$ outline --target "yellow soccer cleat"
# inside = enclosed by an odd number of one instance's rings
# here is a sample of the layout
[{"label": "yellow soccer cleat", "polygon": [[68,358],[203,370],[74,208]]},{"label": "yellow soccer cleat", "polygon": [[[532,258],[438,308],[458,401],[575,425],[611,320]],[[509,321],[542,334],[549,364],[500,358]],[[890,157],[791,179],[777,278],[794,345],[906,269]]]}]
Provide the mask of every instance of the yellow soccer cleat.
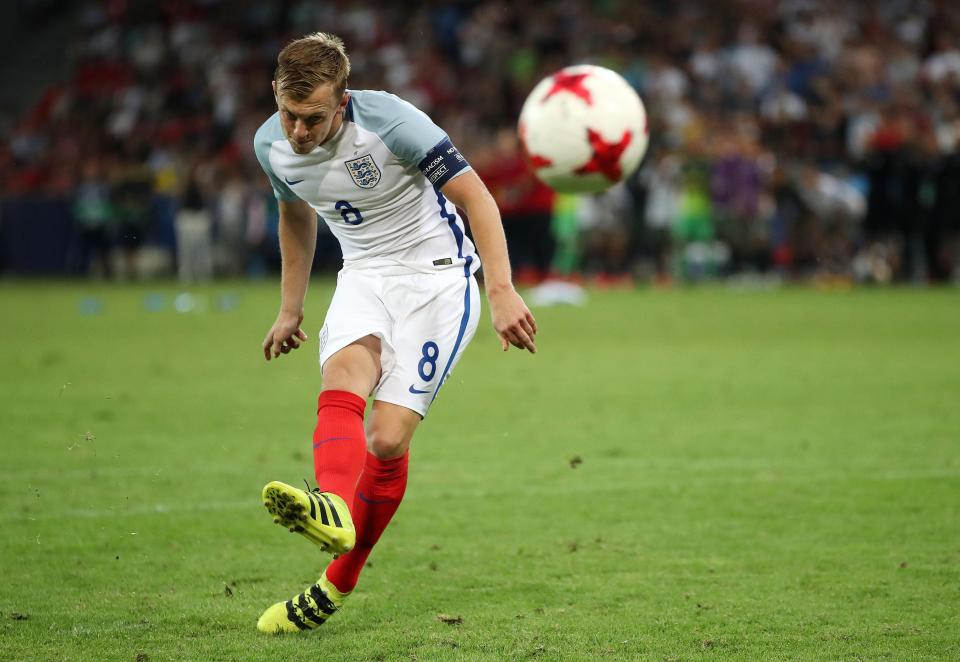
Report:
[{"label": "yellow soccer cleat", "polygon": [[343,500],[334,493],[322,492],[317,488],[311,491],[305,491],[277,481],[272,481],[265,486],[262,493],[264,505],[273,517],[274,522],[293,532],[299,533],[320,547],[322,551],[329,551],[336,556],[350,551],[355,545],[356,535],[350,512]]},{"label": "yellow soccer cleat", "polygon": [[260,617],[257,623],[258,630],[265,633],[274,634],[311,630],[321,625],[342,606],[344,600],[349,594],[340,593],[327,579],[325,572],[320,580],[286,602],[278,602],[267,609]]}]

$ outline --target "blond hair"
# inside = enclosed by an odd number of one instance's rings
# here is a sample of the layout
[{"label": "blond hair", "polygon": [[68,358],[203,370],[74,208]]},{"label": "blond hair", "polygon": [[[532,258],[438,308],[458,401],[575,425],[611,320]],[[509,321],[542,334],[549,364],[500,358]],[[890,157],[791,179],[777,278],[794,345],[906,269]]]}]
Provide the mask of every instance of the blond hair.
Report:
[{"label": "blond hair", "polygon": [[274,78],[278,96],[285,95],[296,101],[301,101],[309,97],[318,86],[325,83],[332,83],[338,98],[342,97],[350,71],[350,63],[342,40],[334,34],[316,32],[291,42],[280,51]]}]

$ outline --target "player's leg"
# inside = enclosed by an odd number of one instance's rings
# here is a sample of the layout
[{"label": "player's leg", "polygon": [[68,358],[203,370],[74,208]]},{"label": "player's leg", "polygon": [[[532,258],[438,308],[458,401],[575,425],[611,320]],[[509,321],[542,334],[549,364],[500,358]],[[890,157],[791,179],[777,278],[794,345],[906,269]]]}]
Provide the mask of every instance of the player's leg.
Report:
[{"label": "player's leg", "polygon": [[318,418],[313,437],[314,468],[317,484],[322,491],[336,493],[350,506],[359,475],[363,467],[366,445],[363,419],[367,396],[373,391],[380,378],[381,370],[381,340],[371,335],[355,341],[332,355],[322,366],[323,386],[318,402]]},{"label": "player's leg", "polygon": [[[365,400],[360,394],[371,392],[380,377],[380,340],[373,336],[366,336],[335,352],[323,365],[323,389],[319,398],[318,421],[314,436],[314,459],[318,490],[309,492],[279,483],[270,483],[265,490],[265,501],[272,485],[274,498],[296,504],[297,518],[295,528],[315,542],[327,541],[330,548],[338,552],[347,552],[354,547],[355,534],[349,508],[366,453],[363,419]],[[270,633],[295,632],[313,629],[322,624],[341,607],[348,591],[340,591],[324,574],[317,582],[289,600],[273,604],[259,618],[257,626],[260,631]],[[329,512],[328,527],[322,522]],[[338,548],[332,543],[334,539],[342,545]]]},{"label": "player's leg", "polygon": [[403,285],[418,296],[411,298],[415,309],[396,311],[396,316],[405,321],[390,340],[396,357],[381,379],[367,427],[368,451],[354,500],[353,514],[357,533],[356,545],[353,551],[333,561],[324,575],[343,593],[353,590],[367,558],[395,513],[403,497],[407,481],[408,447],[418,425],[433,403],[443,382],[451,373],[475,333],[479,316],[479,292],[474,278],[420,277]]},{"label": "player's leg", "polygon": [[[344,554],[355,545],[355,532],[349,510],[366,455],[366,438],[363,421],[366,398],[376,387],[383,372],[389,371],[393,351],[387,340],[394,320],[383,304],[383,279],[344,269],[338,277],[338,283],[320,334],[320,362],[323,380],[313,441],[315,473],[319,488],[307,491],[278,483],[269,484],[279,489],[275,496],[293,504],[296,520],[277,519],[335,554]],[[292,599],[274,604],[263,613],[256,626],[263,632],[291,632],[314,628],[323,622],[341,606],[344,596],[324,577]],[[313,567],[317,560],[311,555],[305,555],[303,561]]]},{"label": "player's leg", "polygon": [[318,400],[317,422],[313,436],[314,468],[318,488],[312,491],[300,489],[278,481],[268,483],[263,492],[264,503],[276,523],[300,534],[334,554],[344,554],[355,545],[355,530],[351,514],[353,497],[359,475],[363,469],[366,450],[363,418],[367,395],[372,391],[380,377],[380,340],[375,336],[365,336],[336,351],[323,363],[323,388]]},{"label": "player's leg", "polygon": [[265,611],[258,621],[258,629],[267,633],[292,632],[313,629],[322,624],[341,607],[345,599],[355,586],[360,572],[373,548],[400,504],[406,487],[408,450],[411,439],[421,418],[420,414],[405,407],[379,401],[374,403],[366,428],[367,447],[365,464],[356,489],[352,509],[357,535],[356,544],[350,552],[336,558],[327,568],[318,582],[289,600],[275,604]]},{"label": "player's leg", "polygon": [[408,452],[411,439],[421,419],[420,414],[408,408],[383,401],[376,401],[367,424],[367,452],[364,468],[358,483],[352,510],[357,535],[354,550],[334,560],[326,570],[325,576],[343,595],[353,590],[370,553],[397,510],[403,498],[407,482]]}]

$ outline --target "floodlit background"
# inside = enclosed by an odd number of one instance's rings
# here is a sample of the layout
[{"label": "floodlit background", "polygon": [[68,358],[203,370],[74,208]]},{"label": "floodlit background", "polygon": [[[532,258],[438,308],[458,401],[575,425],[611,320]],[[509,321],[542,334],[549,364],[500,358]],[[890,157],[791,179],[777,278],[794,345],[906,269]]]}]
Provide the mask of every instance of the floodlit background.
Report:
[{"label": "floodlit background", "polygon": [[[495,192],[503,213],[520,281],[532,284],[548,274],[581,274],[601,285],[696,280],[733,275],[835,282],[956,281],[960,194],[960,9],[950,0],[888,0],[866,3],[789,0],[658,2],[415,2],[411,3],[171,1],[162,2],[21,0],[4,4],[2,119],[0,126],[0,273],[142,278],[260,275],[277,269],[276,206],[251,150],[252,133],[274,109],[269,83],[278,50],[290,39],[320,28],[343,35],[353,59],[352,87],[389,90],[415,103],[444,127]],[[513,135],[521,102],[538,79],[563,66],[580,62],[599,63],[621,72],[641,92],[651,114],[651,147],[642,169],[622,188],[601,196],[573,199],[555,196],[531,178]],[[327,272],[337,269],[337,244],[324,232],[316,260]]]},{"label": "floodlit background", "polygon": [[[12,0],[0,3],[0,630],[3,660],[686,660],[958,660],[960,656],[960,301],[957,234],[960,223],[960,4],[953,0],[470,2]],[[503,213],[518,282],[539,323],[538,354],[501,353],[485,310],[476,336],[413,441],[408,495],[342,612],[309,637],[263,637],[254,628],[262,609],[314,582],[327,561],[271,522],[258,499],[265,482],[313,480],[310,443],[320,382],[315,343],[338,268],[339,249],[323,227],[305,313],[306,347],[267,364],[259,346],[279,306],[276,202],[250,148],[255,129],[274,109],[269,85],[276,54],[287,40],[315,30],[340,33],[352,54],[355,88],[385,88],[419,105],[447,130],[496,195]],[[580,61],[618,69],[639,90],[652,116],[651,147],[642,169],[624,186],[597,197],[558,197],[532,179],[513,134],[520,103],[542,75]]]}]

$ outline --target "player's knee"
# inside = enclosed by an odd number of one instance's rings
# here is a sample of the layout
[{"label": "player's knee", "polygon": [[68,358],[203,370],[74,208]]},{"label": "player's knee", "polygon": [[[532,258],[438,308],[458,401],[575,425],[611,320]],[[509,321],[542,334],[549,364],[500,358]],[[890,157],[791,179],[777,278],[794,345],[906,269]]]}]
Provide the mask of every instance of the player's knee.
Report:
[{"label": "player's knee", "polygon": [[409,446],[409,440],[405,440],[401,435],[390,434],[387,432],[380,432],[373,430],[368,433],[367,445],[369,451],[380,459],[389,459],[401,456],[406,452]]}]

